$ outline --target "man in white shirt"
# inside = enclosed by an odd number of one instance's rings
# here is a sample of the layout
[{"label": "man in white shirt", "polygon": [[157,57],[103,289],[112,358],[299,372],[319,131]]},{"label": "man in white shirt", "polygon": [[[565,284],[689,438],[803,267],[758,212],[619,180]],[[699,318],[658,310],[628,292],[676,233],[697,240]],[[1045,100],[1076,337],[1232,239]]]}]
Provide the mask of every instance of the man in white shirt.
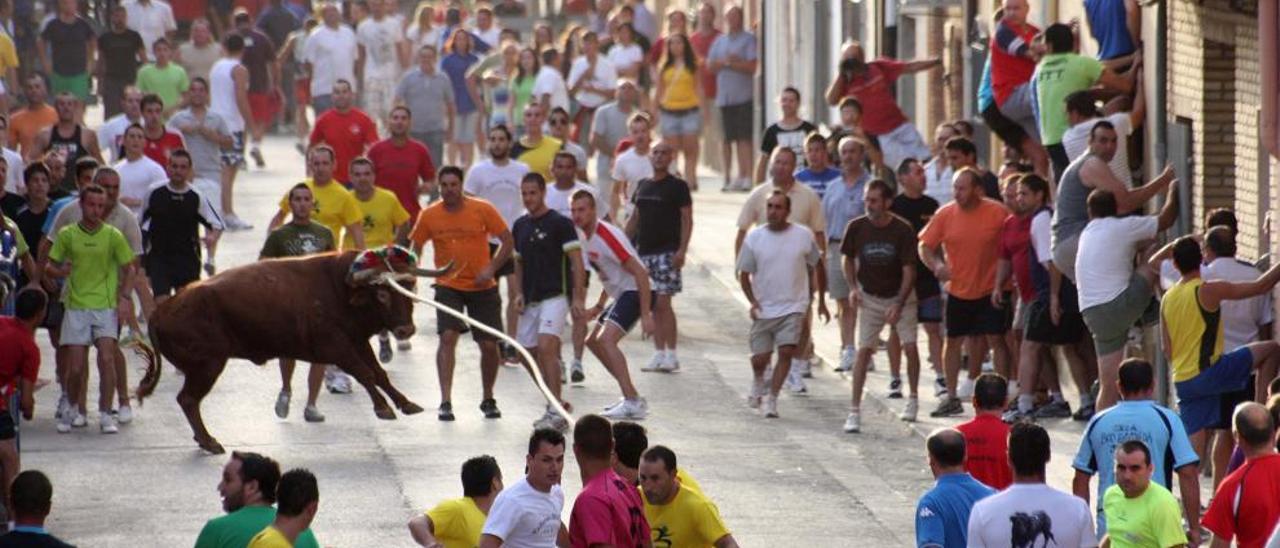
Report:
[{"label": "man in white shirt", "polygon": [[[522,200],[520,187],[522,178],[531,170],[525,163],[515,160],[510,155],[514,136],[506,126],[497,126],[489,131],[487,142],[489,158],[473,165],[465,176],[464,191],[489,202],[497,209],[509,229],[525,211]],[[495,272],[495,278],[507,278],[506,320],[505,325],[507,333],[515,334],[518,315],[514,303],[518,288],[514,286],[509,276],[514,270],[514,263],[509,261]],[[490,241],[491,252],[497,250],[497,241]]]},{"label": "man in white shirt", "polygon": [[307,38],[303,52],[303,58],[308,66],[311,78],[312,107],[317,118],[333,107],[332,92],[333,86],[338,80],[357,81],[355,70],[359,45],[354,31],[342,22],[341,13],[336,3],[326,2],[319,8],[323,21]]},{"label": "man in white shirt", "polygon": [[597,109],[615,97],[618,73],[610,60],[600,55],[598,35],[589,31],[582,35],[583,54],[574,61],[569,73],[568,84],[570,93],[578,103],[579,107],[574,120],[574,136],[590,135],[590,123]]},{"label": "man in white shirt", "polygon": [[1050,439],[1046,429],[1034,423],[1020,422],[1012,426],[1008,441],[1008,454],[1015,482],[1003,491],[980,500],[973,507],[969,517],[967,538],[969,547],[974,548],[1021,546],[1035,546],[1052,540],[1056,546],[1085,548],[1098,546],[1092,517],[1087,502],[1073,495],[1050,487],[1045,483],[1045,469],[1050,457]]},{"label": "man in white shirt", "polygon": [[362,88],[365,111],[385,127],[393,101],[393,94],[402,66],[403,25],[400,17],[387,14],[387,0],[369,0],[370,16],[359,23],[356,32],[358,47],[358,63],[362,68]]},{"label": "man in white shirt", "polygon": [[[754,377],[748,401],[750,407],[759,408],[766,418],[778,418],[777,397],[789,373],[792,359],[800,339],[806,313],[812,300],[816,281],[813,277],[820,255],[813,232],[802,225],[789,222],[791,200],[783,191],[774,191],[767,200],[766,211],[767,223],[752,229],[745,238],[737,261],[740,285],[751,306],[750,314],[753,321],[750,335],[751,361]],[[778,359],[768,386],[765,377],[775,346],[778,352]]]},{"label": "man in white shirt", "polygon": [[567,217],[571,217],[571,199],[579,191],[584,190],[589,192],[598,199],[595,209],[599,218],[604,218],[608,213],[607,205],[599,201],[601,195],[595,187],[576,179],[576,174],[578,170],[577,159],[575,155],[566,151],[560,151],[555,156],[552,169],[553,177],[552,184],[548,185],[545,200],[548,207]]},{"label": "man in white shirt", "polygon": [[[616,212],[615,220],[622,223],[629,214],[631,199],[640,180],[653,177],[654,173],[649,155],[652,138],[652,120],[648,113],[641,111],[632,115],[628,122],[628,127],[632,146],[616,157],[611,175],[613,183],[609,193],[612,211]],[[619,208],[621,204],[627,204],[627,210]]]},{"label": "man in white shirt", "polygon": [[1128,185],[1132,184],[1132,172],[1129,165],[1128,146],[1128,138],[1136,128],[1141,128],[1145,114],[1145,95],[1139,90],[1135,97],[1132,110],[1128,112],[1117,112],[1106,116],[1097,109],[1092,93],[1085,90],[1073,93],[1066,98],[1066,111],[1070,127],[1063,133],[1062,144],[1071,163],[1088,152],[1090,133],[1097,123],[1104,120],[1112,124],[1118,138],[1117,146],[1113,157],[1107,163],[1116,179]]},{"label": "man in white shirt", "polygon": [[494,15],[492,8],[486,5],[481,4],[477,9],[475,15],[475,26],[471,32],[478,40],[482,42],[490,48],[496,48],[501,40],[500,37],[503,29],[499,25],[495,24]]},{"label": "man in white shirt", "polygon": [[543,112],[549,113],[552,108],[559,107],[568,110],[570,106],[567,86],[563,77],[557,68],[560,57],[560,53],[553,48],[547,48],[540,53],[542,65],[535,79],[532,94],[532,99],[543,106]]},{"label": "man in white shirt", "polygon": [[5,179],[3,186],[7,192],[24,195],[26,194],[26,188],[24,177],[25,164],[21,155],[11,148],[8,142],[8,129],[9,121],[7,117],[0,115],[0,152],[3,156],[7,166],[7,170],[4,175]]},{"label": "man in white shirt", "polygon": [[101,149],[107,153],[103,155],[113,162],[117,161],[121,158],[120,149],[124,132],[131,124],[142,124],[141,100],[142,92],[135,86],[130,85],[124,88],[122,96],[122,112],[106,120],[98,130],[98,142]]},{"label": "man in white shirt", "polygon": [[1118,370],[1130,328],[1146,315],[1147,309],[1152,306],[1157,273],[1145,263],[1135,269],[1134,256],[1153,241],[1160,232],[1171,226],[1178,216],[1176,186],[1171,184],[1166,202],[1158,216],[1141,216],[1119,217],[1116,195],[1107,190],[1098,189],[1091,192],[1087,201],[1090,220],[1080,235],[1076,263],[1089,266],[1076,271],[1080,310],[1092,335],[1098,356],[1100,389],[1095,408],[1098,413],[1114,405],[1118,398]]},{"label": "man in white shirt", "polygon": [[561,519],[564,503],[564,494],[560,484],[564,466],[565,438],[559,431],[549,428],[542,428],[534,431],[530,439],[526,463],[526,476],[503,489],[494,501],[487,514],[478,548],[497,548],[504,545],[520,548],[555,548],[559,536],[569,537]]},{"label": "man in white shirt", "polygon": [[137,32],[143,40],[148,61],[155,61],[152,46],[157,39],[162,38],[172,40],[177,27],[170,5],[162,0],[134,0],[123,3],[127,14],[127,27]]},{"label": "man in white shirt", "polygon": [[113,166],[120,176],[120,192],[119,203],[127,207],[135,217],[140,217],[143,201],[151,186],[168,182],[168,176],[164,168],[143,154],[146,140],[143,128],[135,123],[127,129],[123,139],[124,157]]},{"label": "man in white shirt", "polygon": [[[941,204],[946,204],[952,200],[951,182],[954,175],[954,171],[951,166],[944,148],[946,141],[961,135],[951,124],[945,122],[938,125],[935,131],[934,140],[931,146],[932,158],[924,166],[926,178],[925,194],[935,199]],[[896,169],[896,166],[888,166],[892,169]]]}]

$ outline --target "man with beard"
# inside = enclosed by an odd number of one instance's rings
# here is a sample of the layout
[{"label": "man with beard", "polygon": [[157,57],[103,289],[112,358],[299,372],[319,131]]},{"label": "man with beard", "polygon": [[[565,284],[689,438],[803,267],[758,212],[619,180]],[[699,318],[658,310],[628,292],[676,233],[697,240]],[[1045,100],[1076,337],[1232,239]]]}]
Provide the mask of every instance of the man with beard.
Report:
[{"label": "man with beard", "polygon": [[[226,548],[246,546],[254,536],[273,522],[276,516],[274,505],[276,489],[281,473],[277,462],[261,454],[249,452],[233,452],[230,460],[224,467],[218,489],[222,499],[223,508],[228,515],[208,520],[195,541],[195,548]],[[294,546],[298,548],[318,548],[319,544],[310,530],[305,530],[297,539]]]}]

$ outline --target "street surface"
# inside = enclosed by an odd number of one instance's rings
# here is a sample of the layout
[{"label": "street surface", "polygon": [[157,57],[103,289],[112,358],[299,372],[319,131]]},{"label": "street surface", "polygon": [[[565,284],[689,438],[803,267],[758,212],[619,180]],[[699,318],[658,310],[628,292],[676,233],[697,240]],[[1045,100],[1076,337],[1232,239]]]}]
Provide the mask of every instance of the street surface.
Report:
[{"label": "street surface", "polygon": [[[706,172],[695,198],[695,227],[683,293],[675,301],[679,319],[681,372],[673,374],[639,373],[653,349],[635,333],[623,342],[633,377],[653,412],[646,422],[651,444],[669,445],[717,504],[726,523],[742,546],[900,546],[912,544],[914,500],[932,485],[921,436],[932,429],[961,422],[927,418],[934,405],[930,371],[922,374],[921,422],[909,426],[895,418],[903,400],[883,400],[888,378],[882,353],[869,379],[862,434],[850,435],[840,431],[848,407],[848,383],[825,367],[816,369],[807,396],[782,396],[779,420],[764,420],[744,405],[750,379],[746,343],[749,321],[733,270],[732,244],[738,209],[746,194],[721,194],[719,177]],[[277,459],[284,468],[307,467],[319,477],[322,504],[313,529],[324,546],[410,546],[406,520],[443,499],[461,496],[459,469],[465,458],[486,453],[497,457],[508,483],[521,476],[530,424],[543,412],[543,400],[523,370],[503,367],[495,390],[504,418],[484,421],[477,407],[480,401],[478,353],[467,336],[460,342],[453,400],[457,422],[443,423],[434,418],[439,399],[435,368],[435,311],[419,305],[413,347],[386,366],[393,383],[428,411],[393,421],[376,420],[368,396],[359,388],[351,395],[322,395],[319,407],[328,417],[323,425],[302,422],[306,367],[294,376],[294,405],[287,421],[271,412],[280,386],[278,367],[233,359],[202,406],[208,428],[229,450],[258,451]],[[87,427],[62,436],[54,432],[55,385],[37,393],[37,420],[22,425],[23,466],[48,472],[56,489],[48,529],[71,543],[93,547],[190,546],[205,521],[222,513],[216,486],[227,457],[200,452],[174,399],[182,379],[168,364],[156,393],[117,436],[100,435],[92,409]],[[240,174],[236,192],[237,211],[256,228],[223,235],[217,260],[220,270],[255,261],[279,196],[303,177],[303,162],[289,137],[270,137],[263,150],[269,167]],[[578,413],[595,411],[619,398],[615,382],[588,352],[586,381],[564,391]],[[1059,488],[1069,488],[1071,460],[1083,426],[1068,420],[1050,423],[1055,442],[1050,481]],[[565,518],[582,484],[570,450],[563,482],[567,498]],[[830,360],[839,353],[835,325],[817,329],[818,352]],[[46,357],[41,377],[52,378],[52,351],[43,333],[38,336]],[[130,385],[136,388],[143,362],[130,354]]]}]

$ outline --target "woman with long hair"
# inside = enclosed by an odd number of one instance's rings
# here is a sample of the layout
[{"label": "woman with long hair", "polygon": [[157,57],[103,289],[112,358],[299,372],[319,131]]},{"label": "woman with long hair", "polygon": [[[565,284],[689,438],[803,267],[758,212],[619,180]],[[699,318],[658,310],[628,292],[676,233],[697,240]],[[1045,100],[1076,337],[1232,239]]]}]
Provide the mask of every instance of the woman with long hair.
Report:
[{"label": "woman with long hair", "polygon": [[527,47],[519,52],[517,67],[515,73],[512,77],[511,87],[514,97],[508,119],[514,121],[518,135],[524,132],[523,112],[526,105],[532,100],[534,83],[540,68],[539,56],[533,48]]},{"label": "woman with long hair", "polygon": [[683,174],[691,190],[697,190],[697,171],[699,151],[699,140],[702,119],[700,110],[701,96],[697,72],[697,60],[687,35],[678,32],[668,35],[664,42],[666,48],[657,72],[656,84],[652,103],[658,107],[661,133],[663,139],[672,145],[684,158]]},{"label": "woman with long hair", "polygon": [[544,48],[551,47],[555,47],[554,36],[552,28],[549,22],[544,20],[536,23],[533,28],[534,45],[533,47],[535,52],[541,52]]},{"label": "woman with long hair", "polygon": [[406,22],[405,37],[404,47],[408,47],[408,58],[413,59],[421,46],[430,45],[440,48],[443,29],[434,24],[435,14],[433,3],[429,0],[422,0],[416,7],[413,19]]},{"label": "woman with long hair", "polygon": [[467,71],[480,60],[473,50],[473,36],[463,28],[456,28],[450,36],[445,49],[447,53],[441,62],[441,70],[449,77],[453,87],[456,117],[454,127],[454,133],[448,143],[449,149],[447,154],[450,164],[459,166],[465,169],[469,167],[473,158],[474,147],[479,129],[478,107],[481,103],[478,92],[472,79],[466,76]]}]

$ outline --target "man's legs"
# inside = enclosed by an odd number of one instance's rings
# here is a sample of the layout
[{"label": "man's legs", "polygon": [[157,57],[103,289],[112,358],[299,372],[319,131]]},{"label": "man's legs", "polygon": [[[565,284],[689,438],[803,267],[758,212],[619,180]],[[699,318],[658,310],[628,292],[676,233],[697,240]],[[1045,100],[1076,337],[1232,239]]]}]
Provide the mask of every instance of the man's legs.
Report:
[{"label": "man's legs", "polygon": [[1280,364],[1280,342],[1273,340],[1252,343],[1246,346],[1249,350],[1253,359],[1253,367],[1256,371],[1255,386],[1255,401],[1261,403],[1267,401],[1267,391],[1270,384],[1277,374],[1277,368]]},{"label": "man's legs", "polygon": [[111,416],[112,402],[115,395],[116,377],[116,356],[118,352],[118,347],[114,338],[106,337],[99,337],[95,343],[100,381],[99,392],[99,404],[100,422],[105,433],[114,433],[115,429],[114,420]]},{"label": "man's legs", "polygon": [[1100,355],[1098,359],[1099,369],[1099,393],[1096,404],[1096,410],[1101,411],[1114,406],[1118,399],[1118,368],[1124,357],[1124,349]]},{"label": "man's legs", "polygon": [[726,139],[721,142],[721,156],[722,160],[721,165],[724,181],[722,190],[726,190],[731,187],[732,179],[732,159],[733,143]]},{"label": "man's legs", "polygon": [[88,345],[76,344],[74,345],[64,345],[66,369],[64,379],[64,386],[70,405],[59,423],[58,430],[64,433],[68,431],[76,415],[83,415],[85,411],[84,391],[85,377],[84,373],[87,369],[88,355]]},{"label": "man's legs", "polygon": [[[737,164],[739,176],[754,186],[751,180],[752,176],[753,147],[750,139],[742,139],[734,142],[737,154]],[[742,190],[750,189],[748,188]]]},{"label": "man's legs", "polygon": [[500,353],[496,340],[481,340],[477,342],[480,352],[480,363],[482,379],[482,397],[485,401],[494,399],[494,387],[498,373],[500,358]]},{"label": "man's legs", "polygon": [[564,403],[561,394],[561,381],[560,353],[561,341],[558,335],[540,333],[537,337],[537,346],[528,350],[537,357],[539,369],[548,388],[555,399]]},{"label": "man's legs", "polygon": [[455,364],[456,347],[460,334],[457,330],[446,330],[439,335],[440,338],[436,356],[437,371],[440,388],[442,415],[444,405],[451,402],[451,394]]},{"label": "man's legs", "polygon": [[788,344],[786,345],[780,345],[777,350],[777,361],[774,368],[773,375],[769,389],[769,395],[776,400],[791,369],[791,361],[798,347],[794,344]]},{"label": "man's legs", "polygon": [[676,321],[672,305],[672,295],[659,293],[654,300],[652,313],[654,318],[655,328],[654,337],[655,361],[661,362],[667,353],[675,354]]},{"label": "man's legs", "polygon": [[627,334],[620,328],[611,322],[606,321],[598,325],[587,340],[587,345],[595,356],[605,367],[616,380],[624,398],[630,400],[636,400],[639,395],[630,377],[625,354],[619,349],[618,342]]}]

